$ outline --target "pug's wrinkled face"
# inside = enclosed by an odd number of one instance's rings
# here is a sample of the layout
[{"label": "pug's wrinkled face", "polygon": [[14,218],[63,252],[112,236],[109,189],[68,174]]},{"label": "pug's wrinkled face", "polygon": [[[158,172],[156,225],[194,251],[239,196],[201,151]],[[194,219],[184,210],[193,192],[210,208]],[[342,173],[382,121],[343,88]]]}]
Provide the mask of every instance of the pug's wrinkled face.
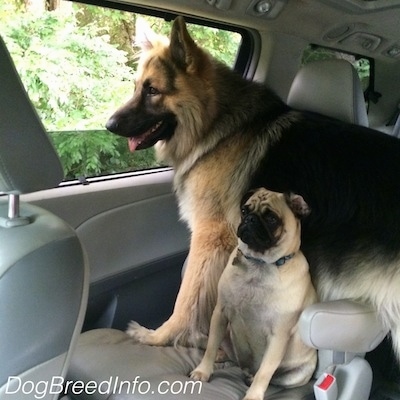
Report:
[{"label": "pug's wrinkled face", "polygon": [[237,234],[241,244],[239,249],[255,254],[263,255],[271,249],[278,246],[286,247],[282,242],[293,240],[297,235],[299,238],[299,218],[309,214],[310,210],[304,201],[301,196],[290,194],[289,195],[270,191],[264,188],[261,188],[247,194],[242,201],[241,211],[242,215],[241,222],[237,230]]}]

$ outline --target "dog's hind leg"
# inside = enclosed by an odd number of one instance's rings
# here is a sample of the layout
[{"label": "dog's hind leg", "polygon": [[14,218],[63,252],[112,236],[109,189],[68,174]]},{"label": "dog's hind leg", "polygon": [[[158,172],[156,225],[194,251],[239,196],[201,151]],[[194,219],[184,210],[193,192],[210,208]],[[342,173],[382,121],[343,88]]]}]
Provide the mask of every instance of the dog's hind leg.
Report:
[{"label": "dog's hind leg", "polygon": [[137,324],[130,325],[127,332],[138,341],[145,344],[162,346],[177,343],[188,346],[206,348],[206,337],[208,333],[211,316],[217,300],[217,287],[220,276],[227,263],[230,254],[237,242],[234,230],[223,221],[208,220],[195,225],[193,233],[187,266],[176,301],[173,314],[162,326],[155,330],[149,330]]}]

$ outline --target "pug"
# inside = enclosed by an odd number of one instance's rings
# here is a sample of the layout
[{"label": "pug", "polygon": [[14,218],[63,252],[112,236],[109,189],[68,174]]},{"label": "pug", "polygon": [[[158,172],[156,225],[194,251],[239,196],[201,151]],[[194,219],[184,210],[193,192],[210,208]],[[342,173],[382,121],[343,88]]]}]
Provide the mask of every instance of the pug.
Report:
[{"label": "pug", "polygon": [[299,195],[277,193],[261,188],[246,195],[242,202],[241,210],[242,216],[237,232],[238,238],[238,245],[231,255],[219,282],[217,303],[212,316],[207,346],[203,359],[190,375],[193,380],[209,381],[218,350],[228,327],[237,363],[244,370],[250,386],[245,395],[245,400],[262,400],[270,383],[289,388],[306,384],[312,376],[316,366],[317,358],[316,350],[307,347],[300,338],[298,327],[299,316],[304,309],[317,301],[317,296],[311,281],[308,263],[300,249],[300,220],[309,214],[310,210],[303,198]]}]

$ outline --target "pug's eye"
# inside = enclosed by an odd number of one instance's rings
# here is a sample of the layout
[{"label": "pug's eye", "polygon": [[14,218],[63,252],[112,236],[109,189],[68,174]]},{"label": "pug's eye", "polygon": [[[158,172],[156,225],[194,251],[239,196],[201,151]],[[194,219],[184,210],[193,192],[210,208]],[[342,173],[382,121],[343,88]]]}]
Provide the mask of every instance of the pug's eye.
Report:
[{"label": "pug's eye", "polygon": [[275,214],[271,213],[268,213],[265,219],[267,224],[271,226],[274,226],[278,224],[279,223],[279,219],[278,218]]},{"label": "pug's eye", "polygon": [[242,206],[241,208],[241,212],[242,216],[246,216],[249,212],[249,207],[247,206]]}]

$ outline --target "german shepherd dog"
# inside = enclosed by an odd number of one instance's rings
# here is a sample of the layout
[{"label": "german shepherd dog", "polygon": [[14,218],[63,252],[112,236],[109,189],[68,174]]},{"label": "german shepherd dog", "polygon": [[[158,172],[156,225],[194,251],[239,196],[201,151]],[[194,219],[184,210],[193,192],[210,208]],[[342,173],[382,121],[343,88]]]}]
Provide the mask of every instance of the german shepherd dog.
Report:
[{"label": "german shepherd dog", "polygon": [[156,145],[158,156],[171,164],[175,169],[174,186],[179,203],[181,217],[188,223],[191,231],[191,242],[186,269],[171,317],[157,330],[149,330],[133,322],[127,331],[142,343],[164,345],[176,342],[187,345],[205,345],[211,316],[217,299],[217,283],[236,242],[235,233],[240,221],[240,200],[250,188],[265,187],[276,192],[292,192],[301,195],[312,211],[302,228],[302,250],[309,262],[311,275],[320,299],[352,298],[372,304],[391,333],[395,352],[400,356],[400,141],[388,135],[313,113],[292,109],[264,85],[246,80],[198,47],[188,33],[183,18],[178,17],[173,24],[168,44],[153,32],[142,35],[142,53],[133,97],[112,115],[106,126],[111,132],[128,137],[131,151]]}]

